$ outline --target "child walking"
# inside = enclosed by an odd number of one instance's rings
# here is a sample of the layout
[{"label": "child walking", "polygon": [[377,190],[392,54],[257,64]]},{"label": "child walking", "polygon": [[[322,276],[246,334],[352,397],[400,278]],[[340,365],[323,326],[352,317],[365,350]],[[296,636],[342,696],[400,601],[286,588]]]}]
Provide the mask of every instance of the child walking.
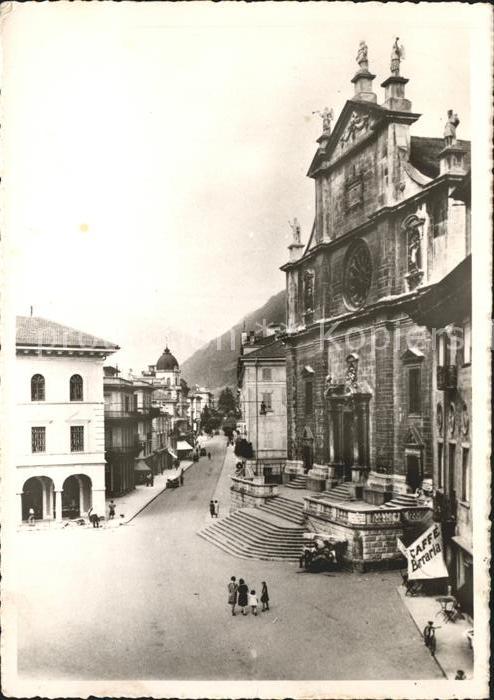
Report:
[{"label": "child walking", "polygon": [[269,596],[266,582],[264,580],[262,583],[261,601],[262,603],[262,611],[269,610]]},{"label": "child walking", "polygon": [[257,616],[257,610],[258,602],[255,590],[251,590],[249,595],[248,596],[248,603],[251,608],[252,615],[253,614]]}]

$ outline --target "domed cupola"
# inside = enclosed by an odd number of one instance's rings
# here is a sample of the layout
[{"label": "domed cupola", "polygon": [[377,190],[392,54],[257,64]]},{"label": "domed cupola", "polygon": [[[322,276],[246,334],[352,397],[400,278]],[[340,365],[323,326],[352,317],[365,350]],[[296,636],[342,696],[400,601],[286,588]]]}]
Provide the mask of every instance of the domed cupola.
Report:
[{"label": "domed cupola", "polygon": [[158,360],[156,366],[156,371],[172,371],[179,368],[178,362],[174,356],[170,351],[168,347],[165,347],[163,353]]}]

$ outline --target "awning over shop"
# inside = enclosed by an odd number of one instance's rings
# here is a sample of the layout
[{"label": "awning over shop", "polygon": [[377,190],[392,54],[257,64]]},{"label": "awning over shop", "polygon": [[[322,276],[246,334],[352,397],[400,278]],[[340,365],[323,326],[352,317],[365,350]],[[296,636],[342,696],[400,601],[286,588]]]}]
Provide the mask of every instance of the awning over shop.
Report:
[{"label": "awning over shop", "polygon": [[456,544],[465,551],[471,556],[473,556],[473,549],[472,545],[467,539],[463,537],[458,535],[459,536],[454,536],[450,539]]},{"label": "awning over shop", "polygon": [[193,448],[187,441],[183,440],[177,442],[177,451],[189,451],[193,450]]},{"label": "awning over shop", "polygon": [[170,448],[166,448],[169,454],[171,455],[173,459],[177,459],[178,458],[176,453],[171,449]]}]

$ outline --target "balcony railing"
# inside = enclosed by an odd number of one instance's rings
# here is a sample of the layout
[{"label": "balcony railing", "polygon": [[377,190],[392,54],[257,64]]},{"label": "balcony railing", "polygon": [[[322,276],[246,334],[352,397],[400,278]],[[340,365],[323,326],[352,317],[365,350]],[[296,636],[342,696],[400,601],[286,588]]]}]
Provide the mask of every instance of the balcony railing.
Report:
[{"label": "balcony railing", "polygon": [[123,409],[105,409],[104,414],[104,418],[109,419],[137,420],[140,418],[150,418],[159,416],[160,412],[159,408],[151,407],[142,407],[135,409],[131,409],[127,410]]},{"label": "balcony railing", "polygon": [[385,510],[380,508],[363,510],[359,511],[354,508],[347,508],[343,505],[337,505],[309,497],[304,497],[304,513],[308,516],[312,515],[329,521],[356,528],[369,526],[373,527],[377,526],[400,527],[404,521],[415,521],[423,519],[429,511],[428,507],[417,507],[392,510]]}]

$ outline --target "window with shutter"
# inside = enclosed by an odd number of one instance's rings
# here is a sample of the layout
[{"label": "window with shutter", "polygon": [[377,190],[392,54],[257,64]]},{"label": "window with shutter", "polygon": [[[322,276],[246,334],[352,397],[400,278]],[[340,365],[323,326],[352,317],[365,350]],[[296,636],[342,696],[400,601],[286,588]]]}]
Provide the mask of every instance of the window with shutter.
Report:
[{"label": "window with shutter", "polygon": [[84,452],[84,426],[70,426],[70,434],[71,452]]},{"label": "window with shutter", "polygon": [[42,452],[46,451],[46,427],[34,427],[31,429],[32,449],[32,453]]},{"label": "window with shutter", "polygon": [[35,374],[31,379],[31,401],[45,401],[45,380],[43,376],[39,374]]},{"label": "window with shutter", "polygon": [[81,376],[75,373],[70,379],[70,401],[83,401],[83,380]]}]

